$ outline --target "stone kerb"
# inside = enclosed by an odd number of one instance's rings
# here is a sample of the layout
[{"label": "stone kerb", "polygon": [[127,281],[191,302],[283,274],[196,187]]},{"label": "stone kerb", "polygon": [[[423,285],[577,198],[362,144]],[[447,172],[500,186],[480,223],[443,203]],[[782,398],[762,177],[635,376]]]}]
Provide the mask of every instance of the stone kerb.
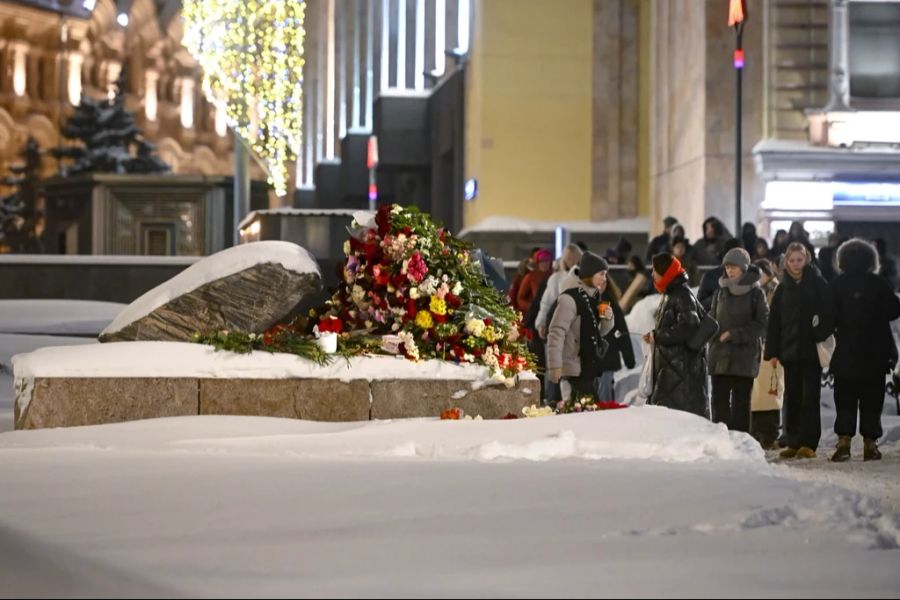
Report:
[{"label": "stone kerb", "polygon": [[439,416],[442,410],[460,406],[467,414],[492,419],[502,418],[509,413],[520,415],[523,407],[539,402],[539,384],[537,379],[523,379],[513,388],[497,385],[477,387],[484,382],[468,380],[394,379],[382,381],[291,378],[287,379],[56,377],[37,377],[32,385],[18,390],[14,416],[16,429],[30,429],[104,424],[151,418],[192,415],[226,415],[265,416],[324,421],[355,421]]}]

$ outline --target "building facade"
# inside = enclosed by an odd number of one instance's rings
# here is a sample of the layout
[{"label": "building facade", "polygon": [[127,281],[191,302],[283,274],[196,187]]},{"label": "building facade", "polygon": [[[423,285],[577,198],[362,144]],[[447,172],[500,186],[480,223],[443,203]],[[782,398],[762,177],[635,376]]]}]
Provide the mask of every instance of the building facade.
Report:
[{"label": "building facade", "polygon": [[[0,172],[5,173],[7,165],[18,161],[17,155],[28,136],[33,136],[44,149],[64,144],[59,131],[83,92],[95,98],[104,98],[124,67],[126,76],[127,108],[135,112],[137,122],[148,139],[157,145],[160,156],[172,166],[173,173],[215,175],[231,174],[231,137],[200,90],[200,76],[195,62],[181,43],[180,1],[136,0],[125,3],[108,0],[38,0],[22,2],[0,1],[0,27],[4,33],[0,42]],[[59,166],[49,157],[44,163],[45,175],[53,175]],[[119,23],[119,14],[127,15],[127,26]]]}]

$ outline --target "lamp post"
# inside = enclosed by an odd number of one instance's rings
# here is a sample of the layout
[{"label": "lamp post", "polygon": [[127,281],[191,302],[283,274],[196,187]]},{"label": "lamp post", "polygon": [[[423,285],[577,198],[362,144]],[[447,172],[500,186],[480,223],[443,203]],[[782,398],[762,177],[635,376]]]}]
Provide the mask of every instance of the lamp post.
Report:
[{"label": "lamp post", "polygon": [[747,13],[745,0],[729,0],[729,7],[728,26],[734,28],[736,35],[736,45],[733,57],[733,64],[736,74],[736,96],[735,153],[735,234],[740,236],[742,227],[741,208],[742,147],[742,76],[744,65],[744,53],[742,45],[742,35]]}]

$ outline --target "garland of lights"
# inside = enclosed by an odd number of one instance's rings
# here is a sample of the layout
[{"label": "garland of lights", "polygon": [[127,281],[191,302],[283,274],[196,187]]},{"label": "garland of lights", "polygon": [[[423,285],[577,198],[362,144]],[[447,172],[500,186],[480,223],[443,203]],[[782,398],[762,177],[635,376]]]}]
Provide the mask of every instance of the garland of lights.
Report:
[{"label": "garland of lights", "polygon": [[221,109],[224,105],[227,124],[244,139],[265,164],[269,174],[269,182],[280,197],[287,192],[288,173],[286,163],[297,159],[301,139],[304,28],[305,1],[301,0],[185,0],[183,4],[185,31],[183,42],[204,70],[203,90],[207,98]]}]

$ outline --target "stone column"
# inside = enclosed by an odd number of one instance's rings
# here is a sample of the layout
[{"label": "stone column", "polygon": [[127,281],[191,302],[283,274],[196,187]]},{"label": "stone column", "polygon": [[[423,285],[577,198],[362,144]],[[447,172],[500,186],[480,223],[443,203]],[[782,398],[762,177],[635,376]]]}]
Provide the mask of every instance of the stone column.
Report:
[{"label": "stone column", "polygon": [[84,58],[79,52],[71,51],[68,54],[67,90],[69,103],[75,106],[79,104],[82,91],[82,66]]},{"label": "stone column", "polygon": [[9,44],[12,51],[13,69],[13,90],[16,96],[25,96],[27,87],[27,69],[28,45],[24,42],[17,41]]},{"label": "stone column", "polygon": [[849,50],[849,17],[848,0],[830,0],[830,21],[829,100],[824,110],[830,112],[850,111]]},{"label": "stone column", "polygon": [[593,0],[593,10],[592,103],[593,107],[592,196],[591,218],[599,221],[637,216],[637,165],[638,97],[637,28],[638,7],[636,0]]},{"label": "stone column", "polygon": [[148,122],[155,122],[157,119],[158,104],[157,85],[159,78],[159,73],[154,69],[147,69],[145,72],[145,115]]},{"label": "stone column", "polygon": [[184,130],[192,130],[194,126],[194,81],[192,77],[188,76],[182,76],[180,83],[180,122]]}]

